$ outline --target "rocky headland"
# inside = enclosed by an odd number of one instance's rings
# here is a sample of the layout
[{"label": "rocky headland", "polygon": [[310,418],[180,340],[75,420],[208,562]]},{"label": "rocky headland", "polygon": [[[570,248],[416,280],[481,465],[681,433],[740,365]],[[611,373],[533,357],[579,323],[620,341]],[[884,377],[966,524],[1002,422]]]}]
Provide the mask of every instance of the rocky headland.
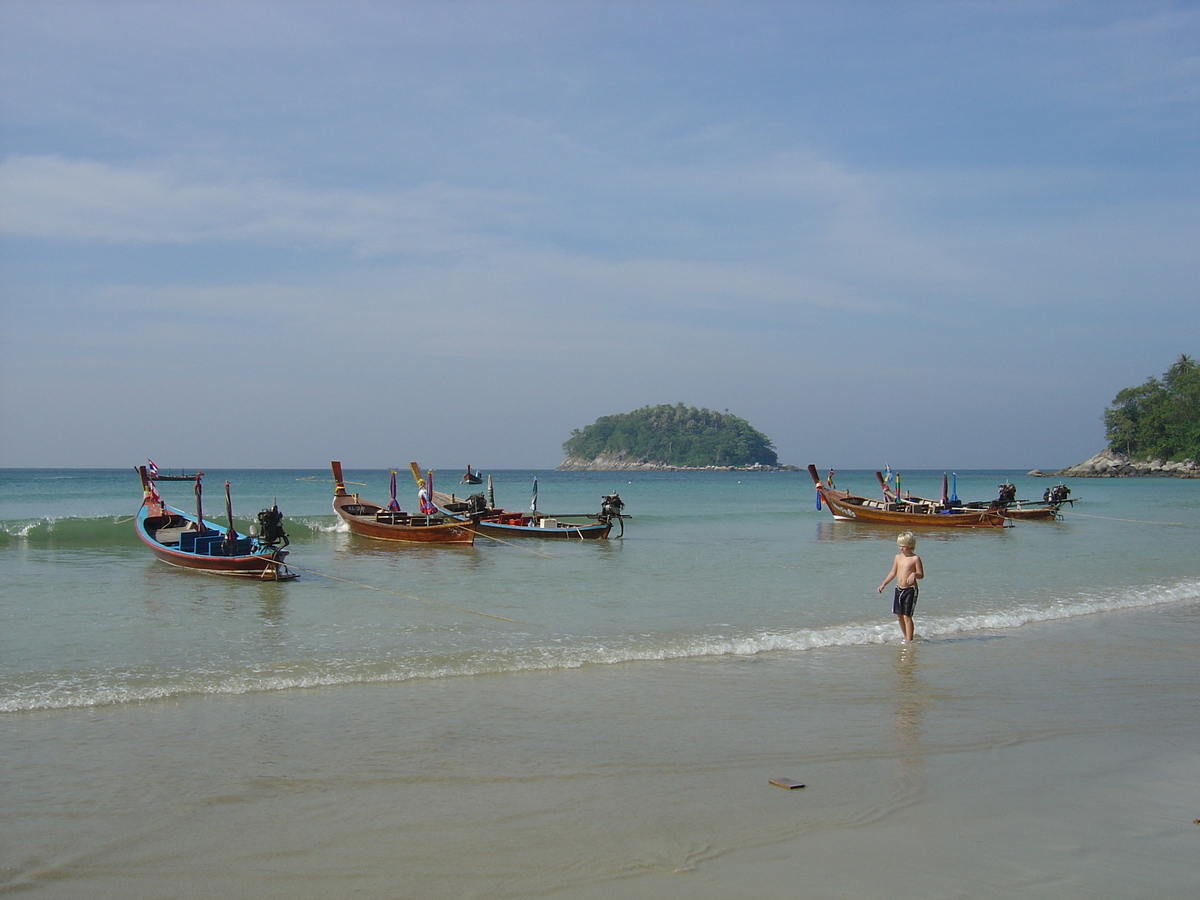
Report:
[{"label": "rocky headland", "polygon": [[714,465],[698,467],[671,465],[646,458],[631,459],[621,456],[601,455],[591,460],[569,457],[556,467],[556,471],[665,471],[669,472],[682,471],[727,471],[750,472],[788,472],[799,471],[798,467],[786,465],[767,466],[757,463],[747,466],[720,466]]},{"label": "rocky headland", "polygon": [[1036,469],[1028,473],[1033,476],[1060,477],[1161,477],[1200,478],[1200,466],[1194,458],[1178,462],[1169,462],[1161,459],[1137,460],[1107,449],[1088,460],[1061,470],[1047,473]]}]

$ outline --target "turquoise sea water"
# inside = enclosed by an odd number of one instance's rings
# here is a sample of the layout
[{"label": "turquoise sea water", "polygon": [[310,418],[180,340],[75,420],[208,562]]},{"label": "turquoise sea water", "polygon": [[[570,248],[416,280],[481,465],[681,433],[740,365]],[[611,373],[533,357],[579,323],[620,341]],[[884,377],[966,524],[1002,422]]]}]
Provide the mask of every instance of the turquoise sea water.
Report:
[{"label": "turquoise sea water", "polygon": [[[623,538],[581,545],[523,541],[506,545],[481,539],[471,548],[415,548],[380,544],[348,534],[330,510],[330,478],[325,471],[214,471],[206,474],[206,516],[222,518],[222,481],[232,482],[236,517],[244,527],[258,510],[278,501],[292,541],[290,560],[302,577],[286,584],[249,584],[176,571],[154,560],[136,538],[131,521],[141,497],[135,472],[116,470],[9,470],[0,475],[0,563],[4,570],[5,651],[0,659],[0,711],[89,706],[169,696],[276,690],[304,686],[572,667],[630,660],[714,656],[897,640],[888,597],[874,593],[891,560],[893,530],[836,521],[815,507],[811,482],[805,473],[493,473],[498,504],[527,509],[536,476],[540,508],[552,513],[594,513],[604,493],[620,492],[629,514]],[[917,619],[919,635],[933,638],[1131,607],[1192,600],[1200,593],[1200,482],[1173,480],[1076,480],[1063,522],[1023,522],[1003,531],[951,530],[921,533],[918,547],[927,567]],[[960,499],[991,499],[1000,480],[1013,480],[1022,498],[1037,498],[1051,482],[1008,472],[956,473]],[[388,495],[388,472],[346,470],[351,489],[382,502]],[[904,473],[904,487],[926,497],[940,493],[941,473]],[[872,472],[845,472],[838,485],[874,495]],[[162,483],[165,499],[193,509],[190,483]],[[401,477],[400,501],[416,507],[411,478]],[[439,490],[480,490],[435,476]]]},{"label": "turquoise sea water", "polygon": [[[885,820],[938,790],[912,787],[912,758],[979,750],[1002,760],[1005,747],[1134,719],[1139,734],[1196,731],[1197,715],[1177,706],[1189,680],[1180,664],[1200,632],[1200,480],[1068,480],[1076,501],[1059,522],[1021,522],[1011,529],[919,531],[917,551],[925,561],[914,648],[901,648],[888,592],[876,593],[894,552],[894,530],[835,521],[817,508],[807,473],[618,473],[492,472],[499,505],[527,508],[535,476],[546,513],[594,513],[603,494],[619,493],[627,505],[624,537],[601,542],[479,541],[471,548],[417,548],[380,544],[348,534],[332,513],[328,470],[286,471],[206,471],[206,515],[220,521],[227,479],[240,526],[275,501],[284,514],[297,581],[263,584],[178,571],[154,560],[133,532],[141,489],[133,470],[7,470],[0,472],[0,785],[7,849],[0,849],[0,888],[44,889],[47,896],[193,896],[174,887],[183,857],[191,883],[238,896],[372,896],[586,896],[617,879],[689,870],[812,828],[847,829]],[[806,826],[782,824],[761,808],[739,812],[734,786],[755,793],[767,776],[801,773],[846,774],[845,790]],[[1054,481],[1012,472],[957,472],[961,500],[990,499],[1007,479],[1034,500]],[[388,471],[345,470],[348,487],[375,501],[387,499]],[[680,797],[668,773],[696,778],[732,770],[716,793]],[[924,496],[939,494],[942,472],[904,472],[904,488]],[[869,789],[890,753],[900,768],[885,802]],[[841,472],[837,485],[874,496],[873,472]],[[499,873],[466,872],[455,861],[475,852],[492,859]],[[189,509],[191,485],[163,483],[164,499]],[[1113,680],[1097,695],[1083,689],[1093,668]],[[1139,622],[1136,654],[1111,642]],[[401,504],[415,507],[415,490],[401,469]],[[785,885],[762,884],[755,896],[794,896]],[[434,487],[467,493],[454,472]],[[951,872],[947,897],[967,884]],[[766,803],[794,802],[774,788]],[[880,750],[880,721],[893,749]],[[1126,669],[1105,669],[1116,653]]]}]

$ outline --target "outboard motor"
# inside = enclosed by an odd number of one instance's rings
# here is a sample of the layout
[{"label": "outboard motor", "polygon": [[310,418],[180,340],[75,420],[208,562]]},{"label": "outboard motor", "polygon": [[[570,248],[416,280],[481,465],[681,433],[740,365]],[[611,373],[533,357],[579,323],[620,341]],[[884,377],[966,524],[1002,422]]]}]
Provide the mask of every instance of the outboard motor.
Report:
[{"label": "outboard motor", "polygon": [[598,520],[609,524],[614,518],[621,522],[621,535],[623,536],[624,525],[622,512],[625,505],[618,494],[602,496],[601,510],[597,517]]},{"label": "outboard motor", "polygon": [[998,486],[999,490],[998,505],[1005,506],[1014,502],[1016,497],[1016,489],[1014,485],[1010,483],[1005,483]]},{"label": "outboard motor", "polygon": [[1071,490],[1064,484],[1059,484],[1047,489],[1043,496],[1043,500],[1050,503],[1061,504],[1067,501]]},{"label": "outboard motor", "polygon": [[612,495],[606,495],[602,497],[601,511],[599,517],[608,519],[620,517],[624,508],[624,503],[616,493]]},{"label": "outboard motor", "polygon": [[257,517],[260,530],[260,540],[264,545],[273,547],[277,545],[281,547],[287,546],[290,542],[288,537],[282,526],[283,517],[277,506],[262,510]]},{"label": "outboard motor", "polygon": [[487,508],[486,499],[484,493],[477,493],[469,496],[467,500],[466,511],[468,515],[475,515],[483,513]]}]

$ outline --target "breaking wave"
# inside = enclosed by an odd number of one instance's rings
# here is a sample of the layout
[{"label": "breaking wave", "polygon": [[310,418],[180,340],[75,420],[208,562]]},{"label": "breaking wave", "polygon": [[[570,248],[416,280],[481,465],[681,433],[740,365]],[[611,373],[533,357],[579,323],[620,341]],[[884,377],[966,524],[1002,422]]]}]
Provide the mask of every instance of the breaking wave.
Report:
[{"label": "breaking wave", "polygon": [[[43,517],[0,521],[0,546],[11,546],[22,541],[28,545],[83,550],[140,545],[131,516],[101,516],[97,517]],[[292,540],[345,530],[337,517],[332,514],[328,516],[303,516],[292,519],[285,517],[284,526]],[[254,520],[235,516],[234,521],[236,529],[245,532]],[[211,510],[206,510],[206,519],[213,521],[214,517]]]},{"label": "breaking wave", "polygon": [[[826,627],[725,636],[642,636],[599,642],[577,639],[542,641],[532,637],[529,646],[504,649],[479,649],[439,654],[414,654],[401,660],[330,658],[240,670],[193,672],[159,672],[126,668],[88,672],[43,673],[35,682],[2,685],[0,713],[91,707],[216,695],[234,695],[368,683],[381,683],[522,672],[576,669],[591,665],[728,657],[746,657],[840,647],[857,647],[898,642],[900,635],[894,623],[843,623]],[[936,643],[937,638],[1014,629],[1022,626],[1131,609],[1200,601],[1200,582],[1186,581],[1174,585],[1133,589],[1117,597],[1081,597],[1040,606],[1029,604],[979,614],[924,617],[918,620],[917,637]]]}]

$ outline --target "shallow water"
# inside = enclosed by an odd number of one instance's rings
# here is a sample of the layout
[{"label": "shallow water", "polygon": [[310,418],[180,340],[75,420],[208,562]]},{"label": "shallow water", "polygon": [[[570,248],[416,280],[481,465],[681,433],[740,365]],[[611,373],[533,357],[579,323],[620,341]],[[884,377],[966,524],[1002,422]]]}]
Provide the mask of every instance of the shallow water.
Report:
[{"label": "shallow water", "polygon": [[[1007,531],[921,532],[917,549],[926,562],[914,646],[901,648],[888,596],[875,593],[895,551],[892,532],[832,520],[815,509],[808,475],[496,473],[497,501],[511,508],[527,507],[534,474],[545,511],[598,510],[600,495],[619,491],[630,515],[623,540],[567,544],[533,541],[437,551],[377,545],[342,532],[328,507],[332,487],[324,472],[209,472],[205,485],[233,482],[235,508],[248,518],[276,498],[287,519],[298,582],[251,584],[176,571],[153,560],[132,533],[139,490],[133,472],[0,472],[0,728],[5,839],[0,846],[1,884],[56,896],[187,896],[219,890],[232,896],[610,896],[616,881],[623,896],[720,896],[750,878],[759,896],[797,896],[791,865],[824,871],[800,896],[824,896],[886,873],[850,864],[831,849],[842,834],[870,848],[900,822],[917,822],[943,845],[966,853],[960,818],[973,802],[997,802],[994,782],[1024,771],[1021,803],[1005,798],[991,841],[1009,842],[1031,873],[1024,887],[998,871],[988,888],[1055,896],[1128,896],[1083,873],[1124,840],[1143,840],[1123,816],[1058,855],[1047,848],[1067,826],[1056,811],[1110,780],[1163,812],[1157,850],[1124,864],[1168,893],[1184,877],[1172,854],[1190,835],[1167,822],[1171,802],[1198,801],[1194,763],[1194,656],[1200,642],[1200,482],[1153,480],[1070,481],[1077,503],[1059,523],[1022,523]],[[1028,498],[1050,483],[1012,473],[957,473],[958,496],[984,500],[1008,477]],[[939,882],[921,881],[927,896],[988,895],[969,870],[940,857]],[[387,498],[387,472],[346,472],[367,499]],[[941,473],[905,473],[905,487],[925,495],[939,492]],[[810,787],[790,793],[765,785],[775,775],[801,776]],[[838,485],[869,492],[872,473],[842,473]],[[187,484],[162,486],[168,500],[190,496]],[[1175,779],[1166,796],[1145,786]]]},{"label": "shallow water", "polygon": [[[554,513],[597,510],[602,493],[621,492],[630,514],[623,539],[573,545],[529,540],[504,544],[481,540],[474,548],[414,548],[376,543],[347,534],[329,509],[329,479],[317,472],[210,472],[209,483],[234,482],[236,503],[246,517],[278,500],[292,538],[290,561],[304,576],[296,583],[251,585],[176,571],[153,560],[136,539],[129,518],[140,495],[130,472],[4,472],[0,556],[6,570],[7,647],[0,668],[0,711],[94,705],[159,697],[264,691],[316,685],[546,669],[631,660],[715,656],[896,640],[888,599],[874,593],[891,560],[893,532],[834,520],[814,509],[808,475],[498,473],[498,503],[523,509],[534,474],[539,478],[540,507]],[[1001,532],[964,530],[923,533],[918,549],[927,564],[918,617],[919,634],[934,637],[1186,599],[1199,592],[1200,558],[1189,540],[1200,523],[1200,482],[1095,480],[1075,485],[1079,501],[1060,523],[1027,522]],[[959,496],[987,498],[1007,473],[958,474]],[[346,472],[365,497],[386,498],[387,473]],[[905,485],[920,493],[940,491],[940,474],[906,476]],[[188,508],[190,484],[163,484],[164,496]],[[1025,496],[1036,496],[1046,481],[1013,476]],[[839,480],[865,492],[869,473],[848,473]],[[211,519],[219,506],[211,498],[205,510]]]}]

